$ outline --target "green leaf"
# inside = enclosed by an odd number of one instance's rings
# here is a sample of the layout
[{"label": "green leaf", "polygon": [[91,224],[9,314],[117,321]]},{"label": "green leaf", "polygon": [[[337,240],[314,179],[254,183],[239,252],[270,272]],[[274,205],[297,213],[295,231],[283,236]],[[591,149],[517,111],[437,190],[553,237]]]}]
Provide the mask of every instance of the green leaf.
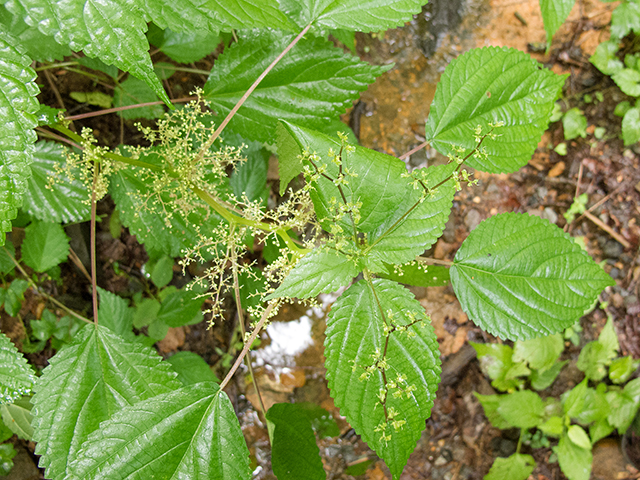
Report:
[{"label": "green leaf", "polygon": [[625,147],[636,143],[640,140],[640,108],[630,108],[624,115],[622,123],[622,136]]},{"label": "green leaf", "polygon": [[24,357],[17,349],[8,337],[4,333],[0,333],[0,405],[8,404],[12,403],[23,395],[29,394],[36,381],[35,373],[29,365]]},{"label": "green leaf", "polygon": [[193,385],[202,382],[214,382],[219,383],[218,379],[211,369],[211,368],[200,355],[189,351],[180,351],[165,360],[170,363],[172,368],[178,375],[177,379],[185,385]]},{"label": "green leaf", "polygon": [[[10,241],[5,243],[4,247],[0,247],[0,273],[4,274],[8,274],[12,272],[15,268],[15,264],[11,257],[15,258],[15,248],[12,242]],[[3,303],[0,301],[0,305]]]},{"label": "green leaf", "polygon": [[326,475],[309,417],[295,404],[277,403],[267,410],[266,419],[275,425],[272,437],[272,460],[273,472],[279,480],[297,480],[301,479],[318,480],[326,480]]},{"label": "green leaf", "polygon": [[610,425],[618,429],[619,433],[623,434],[631,425],[640,405],[640,378],[636,378],[626,384],[622,391],[618,391],[612,390],[607,393],[607,400],[610,406],[610,411],[607,419]]},{"label": "green leaf", "polygon": [[0,246],[4,245],[6,232],[11,231],[11,220],[15,219],[22,202],[22,197],[27,189],[27,181],[31,174],[29,166],[33,158],[34,144],[37,138],[34,129],[37,125],[36,113],[40,107],[36,97],[40,90],[35,83],[36,73],[30,66],[33,61],[18,47],[19,43],[12,35],[0,30],[0,122],[4,127],[0,134]]},{"label": "green leaf", "polygon": [[575,444],[564,434],[560,439],[557,447],[553,447],[558,457],[558,461],[563,473],[566,475],[569,480],[589,480],[591,471],[592,457],[592,453],[590,449],[585,449]]},{"label": "green leaf", "polygon": [[[238,132],[245,132],[249,139],[267,142],[275,141],[276,117],[323,131],[330,119],[337,119],[368,85],[392,66],[371,66],[333,46],[326,40],[314,36],[302,40],[279,62],[260,84],[229,123],[229,128]],[[250,36],[226,49],[216,62],[204,87],[205,97],[221,118],[225,117],[254,81],[291,41],[292,37],[276,33],[264,34]]]},{"label": "green leaf", "polygon": [[46,222],[65,223],[85,221],[90,217],[89,195],[86,188],[78,179],[70,180],[65,172],[67,148],[57,143],[44,141],[39,141],[36,146],[33,162],[31,166],[32,176],[28,182],[28,189],[24,194],[23,210],[38,219]]},{"label": "green leaf", "polygon": [[[422,320],[426,319],[423,309],[410,292],[395,282],[382,279],[373,279],[371,286],[363,279],[346,290],[333,306],[327,320],[325,351],[328,384],[336,404],[349,423],[363,439],[388,465],[395,480],[399,477],[408,458],[423,430],[433,404],[441,370],[437,341],[432,327]],[[385,322],[394,322],[387,327],[394,330],[385,337]],[[386,371],[379,368],[386,363]],[[405,327],[415,321],[414,326]],[[384,397],[384,407],[380,402]]]},{"label": "green leaf", "polygon": [[562,395],[563,412],[570,418],[577,418],[580,413],[581,413],[585,403],[585,400],[588,389],[588,379],[585,379],[568,392]]},{"label": "green leaf", "polygon": [[129,72],[149,85],[162,100],[169,104],[169,99],[154,72],[148,51],[149,45],[144,34],[147,28],[145,16],[140,9],[142,1],[133,2],[125,0],[108,0],[100,2],[91,2],[87,0],[12,0],[6,4],[10,11],[15,12],[20,4],[26,11],[26,22],[31,25],[36,25],[43,34],[54,37],[56,42],[62,45],[68,45],[75,51],[83,50],[88,57],[98,57],[106,64],[115,65],[122,70]]},{"label": "green leaf", "polygon": [[609,369],[609,377],[614,384],[624,384],[640,365],[640,361],[634,361],[631,356],[625,356],[617,359],[612,362]]},{"label": "green leaf", "polygon": [[[154,102],[159,100],[156,94],[145,82],[133,76],[129,76],[125,81],[119,84],[114,93],[114,107],[121,107],[144,103]],[[159,118],[165,111],[163,105],[148,106],[119,111],[118,114],[125,119],[140,119],[138,118],[154,119]]]},{"label": "green leaf", "polygon": [[525,214],[507,213],[494,216],[482,222],[469,236],[458,251],[450,271],[453,288],[464,310],[475,323],[493,335],[514,340],[561,332],[576,322],[592,304],[604,287],[614,284],[612,280],[570,236],[546,220]]},{"label": "green leaf", "polygon": [[102,326],[89,326],[82,329],[70,345],[64,347],[50,360],[35,388],[35,395],[32,399],[34,422],[33,440],[37,442],[36,453],[41,456],[40,466],[46,469],[46,477],[54,480],[67,478],[69,463],[78,455],[79,449],[90,433],[99,428],[101,422],[109,418],[124,407],[172,390],[180,385],[169,365],[161,363],[161,358],[152,350],[137,343],[129,343]]},{"label": "green leaf", "polygon": [[280,286],[273,293],[266,297],[266,300],[285,297],[295,297],[301,299],[314,297],[321,293],[330,293],[347,284],[360,273],[355,260],[336,251],[326,248],[317,248],[301,259],[291,271]]},{"label": "green leaf", "polygon": [[632,1],[630,2],[627,1],[622,3],[616,8],[612,14],[611,23],[611,36],[615,39],[621,39],[632,31],[636,32],[640,32],[640,6],[636,3]]},{"label": "green leaf", "polygon": [[564,136],[565,140],[571,140],[579,137],[586,138],[587,119],[579,108],[573,108],[567,111],[563,117],[563,122]]},{"label": "green leaf", "polygon": [[156,320],[161,307],[160,302],[155,299],[147,298],[138,304],[133,317],[133,325],[136,329],[140,329],[144,326],[147,326]]},{"label": "green leaf", "polygon": [[626,94],[635,97],[640,96],[640,72],[634,69],[625,68],[615,73],[611,76],[620,89]]},{"label": "green leaf", "polygon": [[157,320],[171,327],[177,327],[199,323],[203,317],[202,308],[205,298],[203,297],[198,298],[197,292],[184,289],[174,291],[164,298],[157,316]]},{"label": "green leaf", "polygon": [[81,65],[89,69],[101,72],[105,74],[113,80],[117,80],[119,72],[118,68],[112,65],[107,65],[97,58],[85,57],[79,57],[74,59]]},{"label": "green leaf", "polygon": [[302,22],[306,24],[312,22],[317,26],[321,26],[333,29],[340,29],[365,32],[374,32],[397,27],[412,19],[413,15],[419,13],[423,4],[427,2],[423,0],[364,0],[360,1],[354,0],[305,0],[302,5]]},{"label": "green leaf", "polygon": [[607,353],[608,357],[612,359],[616,357],[617,353],[620,349],[618,339],[613,322],[613,319],[610,315],[605,325],[600,333],[598,340],[604,347]]},{"label": "green leaf", "polygon": [[589,342],[581,351],[576,366],[589,378],[595,381],[601,381],[606,375],[606,368],[617,355],[619,349],[619,345],[611,317],[610,316],[597,341]]},{"label": "green leaf", "polygon": [[173,279],[173,272],[174,260],[169,256],[163,255],[154,263],[148,261],[145,267],[150,266],[151,268],[148,270],[145,268],[146,271],[150,270],[149,274],[152,281],[158,288],[163,288]]},{"label": "green leaf", "polygon": [[584,449],[591,449],[592,447],[591,442],[587,434],[581,426],[577,425],[570,425],[568,429],[568,436],[571,441],[576,445]]},{"label": "green leaf", "polygon": [[197,30],[180,32],[176,32],[168,28],[163,30],[151,23],[147,36],[150,42],[164,53],[170,58],[176,62],[189,64],[200,60],[215,50],[220,41],[219,33],[215,32]]},{"label": "green leaf", "polygon": [[115,294],[98,287],[99,296],[98,321],[100,325],[108,328],[114,333],[129,341],[134,341],[134,336],[132,331],[133,325],[133,310],[129,306],[129,302]]},{"label": "green leaf", "polygon": [[536,463],[532,456],[516,453],[506,458],[497,458],[494,462],[488,474],[484,476],[484,480],[526,480],[533,471],[536,465]]},{"label": "green leaf", "polygon": [[589,428],[589,431],[591,443],[594,444],[601,439],[607,437],[616,429],[609,424],[606,418],[593,423]]},{"label": "green leaf", "polygon": [[482,395],[476,392],[473,392],[476,397],[484,409],[485,415],[494,427],[500,429],[509,429],[514,427],[508,422],[498,413],[498,409],[502,400],[499,395]]},{"label": "green leaf", "polygon": [[276,126],[277,150],[278,154],[279,174],[280,178],[279,193],[283,196],[290,182],[300,174],[303,170],[303,160],[299,157],[301,154],[301,149],[293,137],[281,122],[278,122]]},{"label": "green leaf", "polygon": [[316,404],[308,402],[301,402],[295,404],[301,413],[305,414],[310,421],[313,429],[320,438],[330,438],[338,436],[341,432],[340,429],[332,415],[326,410]]},{"label": "green leaf", "polygon": [[507,345],[497,344],[478,344],[473,342],[469,342],[472,347],[476,350],[483,372],[492,379],[492,386],[502,391],[510,391],[524,383],[516,377],[529,375],[530,371],[524,363],[514,363],[512,359],[513,349]]},{"label": "green leaf", "polygon": [[244,150],[242,154],[246,155],[247,160],[236,166],[234,171],[230,178],[230,184],[234,194],[240,199],[245,194],[250,201],[256,201],[263,197],[267,188],[267,176],[269,153],[258,144],[251,142],[253,144]]},{"label": "green leaf", "polygon": [[575,3],[575,0],[540,0],[540,5],[545,29],[547,36],[547,43],[550,48],[553,37],[562,24],[565,22]]},{"label": "green leaf", "polygon": [[32,418],[31,412],[32,406],[28,397],[23,397],[18,399],[13,404],[0,405],[0,414],[5,425],[20,438],[27,440],[31,440],[33,433],[33,427],[31,426]]},{"label": "green leaf", "polygon": [[65,233],[63,227],[56,223],[44,222],[34,222],[25,228],[25,237],[22,247],[22,259],[24,263],[38,272],[44,272],[66,260],[69,253],[69,240]]},{"label": "green leaf", "polygon": [[431,265],[427,266],[418,262],[413,262],[405,265],[399,265],[385,264],[387,271],[382,273],[378,273],[378,276],[401,283],[413,286],[425,287],[440,286],[445,286],[450,283],[449,276],[449,267]]},{"label": "green leaf", "polygon": [[488,157],[470,157],[466,164],[476,169],[492,173],[513,172],[526,164],[530,159],[548,125],[555,101],[560,93],[565,78],[542,68],[526,54],[515,49],[488,47],[470,51],[453,60],[443,73],[432,104],[426,127],[426,138],[436,150],[446,155],[455,153],[454,147],[462,147],[470,152],[477,144],[474,131],[479,124],[485,134],[491,130],[489,124],[505,123],[504,127],[496,128],[497,139],[487,138],[482,143]]},{"label": "green leaf", "polygon": [[226,394],[215,383],[206,382],[187,386],[123,408],[100,426],[83,445],[81,452],[71,469],[73,479],[112,480],[131,480],[139,478],[179,478],[223,480],[249,480],[251,476],[248,450],[232,405]]},{"label": "green leaf", "polygon": [[507,422],[515,427],[527,429],[532,428],[542,423],[542,417],[544,409],[544,405],[542,399],[534,392],[527,390],[523,390],[500,396],[500,403],[497,409],[497,413],[504,418]]},{"label": "green leaf", "polygon": [[332,36],[350,50],[352,54],[356,55],[357,54],[355,42],[355,32],[348,30],[337,29],[335,30],[331,30],[330,33]]},{"label": "green leaf", "polygon": [[87,92],[78,92],[74,91],[69,93],[70,97],[77,102],[81,103],[85,103],[103,108],[104,109],[111,108],[113,100],[113,98],[109,95],[99,91]]},{"label": "green leaf", "polygon": [[543,423],[537,426],[538,429],[542,431],[545,435],[557,438],[561,436],[564,430],[564,421],[562,417],[556,416],[552,416]]},{"label": "green leaf", "polygon": [[607,41],[599,44],[594,53],[590,58],[590,62],[600,70],[604,75],[612,75],[623,69],[624,67],[623,63],[618,59],[616,55],[619,49],[618,42],[612,41]]},{"label": "green leaf", "polygon": [[562,334],[556,334],[532,339],[524,341],[517,341],[514,346],[513,362],[526,361],[531,369],[544,370],[549,368],[556,364],[556,361],[564,349],[564,340]]},{"label": "green leaf", "polygon": [[14,317],[18,315],[21,309],[24,298],[24,293],[29,285],[27,281],[22,279],[14,279],[11,283],[9,287],[5,292],[4,304],[4,308],[7,314]]},{"label": "green leaf", "polygon": [[13,467],[13,459],[17,453],[12,444],[0,444],[0,476],[8,475],[11,471]]},{"label": "green leaf", "polygon": [[543,390],[552,385],[562,369],[568,362],[568,360],[555,363],[550,367],[544,370],[533,370],[530,377],[531,387],[539,391]]},{"label": "green leaf", "polygon": [[0,5],[0,24],[4,25],[6,31],[18,39],[20,44],[25,50],[27,55],[34,60],[40,62],[45,61],[52,62],[55,60],[63,60],[65,56],[70,56],[72,52],[68,47],[60,45],[52,41],[40,32],[37,27],[33,27],[26,24],[23,19],[26,12],[20,7],[18,12],[11,14],[4,6]]}]

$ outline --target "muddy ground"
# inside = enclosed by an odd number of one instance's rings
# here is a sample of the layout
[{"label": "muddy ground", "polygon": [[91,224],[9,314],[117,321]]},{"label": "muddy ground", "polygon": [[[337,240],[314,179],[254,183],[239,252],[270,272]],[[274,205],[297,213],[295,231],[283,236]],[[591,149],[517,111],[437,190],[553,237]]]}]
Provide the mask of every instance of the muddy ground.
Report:
[{"label": "muddy ground", "polygon": [[[609,315],[613,318],[623,353],[640,359],[640,263],[637,252],[640,239],[640,177],[638,145],[627,149],[618,138],[622,120],[612,115],[615,104],[626,98],[613,83],[587,62],[598,43],[608,37],[607,25],[614,5],[593,0],[578,1],[567,23],[560,29],[548,54],[539,46],[546,41],[537,0],[435,0],[406,27],[377,35],[357,34],[357,54],[375,64],[394,62],[396,66],[363,93],[360,102],[343,118],[359,136],[362,145],[398,156],[424,142],[424,127],[439,75],[452,58],[473,47],[487,45],[511,46],[526,51],[558,73],[572,74],[565,87],[565,109],[577,106],[585,111],[589,125],[587,138],[569,142],[567,156],[559,156],[553,148],[564,140],[561,122],[551,125],[529,165],[510,175],[478,174],[479,186],[463,189],[455,198],[453,211],[444,234],[430,253],[436,258],[451,259],[462,242],[481,220],[501,212],[526,212],[543,217],[585,239],[588,251],[617,282],[600,296],[607,310],[598,309],[582,319],[582,345],[596,337]],[[482,479],[497,456],[508,456],[516,450],[517,433],[492,428],[472,392],[495,393],[487,378],[482,374],[469,341],[494,341],[469,321],[448,286],[429,289],[412,289],[432,317],[444,361],[444,374],[432,415],[401,479],[461,480]],[[319,442],[329,479],[391,479],[386,467],[346,423],[330,398],[324,375],[322,349],[325,313],[335,297],[322,297],[323,308],[310,311],[292,306],[285,308],[263,337],[262,348],[252,354],[266,405],[290,400],[315,402],[331,412],[341,428],[341,436]],[[147,258],[143,248],[125,229],[117,240],[110,235],[107,221],[101,223],[98,238],[100,285],[121,295],[146,286],[140,270]],[[231,341],[236,326],[233,311],[226,322],[208,330],[204,324],[172,330],[157,349],[165,356],[180,350],[194,350],[220,373],[236,351]],[[255,479],[271,479],[268,436],[253,389],[241,374],[227,388],[236,408],[254,461]],[[59,106],[61,100],[70,115],[94,109],[69,99],[68,92],[108,87],[91,85],[91,80],[63,69],[40,78],[42,103]],[[594,479],[640,478],[622,459],[616,437],[595,447]],[[113,115],[84,120],[104,145],[137,144],[141,139],[132,123]],[[51,293],[80,311],[88,307],[90,299],[87,281],[76,267],[68,266],[63,271],[65,282],[62,287],[50,286]],[[569,342],[563,358],[572,361],[552,387],[542,395],[558,395],[583,379],[574,365],[580,349]],[[562,215],[579,193],[586,193],[600,226],[584,217],[569,227]],[[551,449],[527,450],[534,455],[538,465],[531,478],[538,480],[563,480],[557,463],[550,463]],[[204,76],[184,73],[173,76],[166,85],[175,99],[204,84]],[[87,263],[87,225],[77,225],[68,231],[79,259]],[[32,473],[8,478],[24,480],[41,476],[33,467],[32,445],[24,445],[19,471]],[[441,161],[435,151],[422,150],[407,159],[411,166],[425,166]],[[19,341],[25,332],[2,313],[2,330]],[[99,213],[108,221],[114,205],[107,199],[99,205]],[[41,301],[28,295],[26,309],[33,317]],[[51,352],[30,356],[35,365],[44,367]],[[585,93],[602,92],[604,101],[585,103]],[[215,55],[193,65],[202,70],[210,70]],[[605,127],[607,133],[601,141],[593,137],[595,127]],[[176,283],[189,281],[176,275]],[[153,60],[164,60],[159,52]]]}]

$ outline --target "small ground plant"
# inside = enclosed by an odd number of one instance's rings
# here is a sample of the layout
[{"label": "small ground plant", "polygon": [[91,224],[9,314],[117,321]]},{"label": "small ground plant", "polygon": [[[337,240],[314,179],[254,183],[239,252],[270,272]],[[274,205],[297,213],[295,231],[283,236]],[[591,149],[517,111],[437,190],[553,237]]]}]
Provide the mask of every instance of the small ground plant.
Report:
[{"label": "small ground plant", "polygon": [[[34,440],[48,479],[251,479],[248,450],[230,400],[224,390],[264,326],[286,301],[311,301],[319,294],[343,289],[327,319],[325,350],[328,383],[336,404],[351,425],[399,478],[431,412],[440,376],[440,353],[429,315],[403,284],[441,285],[448,275],[465,312],[483,330],[507,340],[527,340],[564,331],[578,320],[612,281],[568,235],[544,219],[517,213],[498,214],[481,223],[464,242],[451,263],[421,256],[443,234],[455,193],[474,180],[470,168],[489,173],[515,172],[528,162],[546,128],[565,79],[545,69],[523,52],[506,48],[482,48],[465,53],[446,67],[426,123],[426,143],[449,158],[445,164],[409,171],[400,159],[356,145],[337,118],[357,95],[390,67],[369,65],[333,46],[325,37],[349,38],[350,31],[378,31],[400,25],[421,9],[422,0],[309,1],[243,0],[177,4],[163,0],[101,3],[74,1],[8,0],[2,13],[7,30],[0,32],[0,114],[6,127],[0,134],[0,226],[8,233],[20,207],[34,218],[17,262],[10,246],[5,255],[19,269],[22,262],[37,272],[50,272],[68,253],[61,224],[90,219],[93,302],[93,320],[59,348],[39,377],[5,335],[0,336],[2,408],[10,410],[33,391],[31,422],[5,421],[16,434]],[[195,31],[217,39],[220,32],[232,32],[236,39],[218,57],[205,85],[184,105],[161,117],[155,127],[139,126],[148,146],[124,145],[114,150],[101,146],[90,130],[77,127],[80,119],[38,104],[32,60],[50,61],[68,53],[67,47],[87,55],[76,63],[112,78],[121,115],[140,97],[149,110],[157,97],[171,105],[160,81],[174,65],[154,67],[148,53],[148,39],[182,62],[187,52],[169,48],[189,34],[188,46],[202,40]],[[202,295],[209,295],[212,322],[221,320],[224,296],[235,299],[245,346],[222,382],[191,375],[194,359],[164,360],[148,346],[170,327],[201,320]],[[95,260],[96,203],[107,194],[114,200],[119,220],[150,252],[148,275],[159,290],[152,297],[135,299],[136,312],[97,287]],[[273,467],[280,480],[326,478],[311,429],[315,416],[278,404],[266,413],[273,449]],[[193,284],[191,297],[168,287],[166,269],[179,256],[184,269],[191,263],[203,264],[204,275]],[[265,144],[278,153],[281,198],[275,205],[265,200],[267,154]],[[262,272],[246,259],[255,242],[264,244],[270,263]],[[27,286],[14,279],[5,291],[5,308],[11,308]],[[562,22],[567,15],[541,1],[545,18]],[[55,337],[61,321],[53,320],[51,333],[34,334],[41,342]],[[36,140],[34,129],[71,147]],[[29,248],[30,231],[41,237],[35,256]],[[81,100],[103,105],[110,100],[96,94]],[[132,327],[147,328],[149,337],[132,334]],[[123,81],[115,67],[133,75]],[[254,320],[245,332],[245,312]],[[155,24],[146,37],[147,21]],[[168,319],[177,309],[180,320]]]}]

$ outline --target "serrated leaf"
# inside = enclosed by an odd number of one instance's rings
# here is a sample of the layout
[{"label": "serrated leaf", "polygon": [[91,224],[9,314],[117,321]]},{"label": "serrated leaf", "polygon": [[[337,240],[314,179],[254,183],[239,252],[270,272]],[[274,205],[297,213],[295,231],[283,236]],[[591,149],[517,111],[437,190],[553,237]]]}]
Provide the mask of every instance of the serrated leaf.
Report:
[{"label": "serrated leaf", "polygon": [[224,480],[249,480],[251,476],[248,450],[232,405],[226,394],[215,383],[206,382],[187,386],[123,408],[100,426],[83,445],[80,454],[71,467],[72,479],[113,480],[131,480],[139,478],[178,478]]},{"label": "serrated leaf", "polygon": [[285,297],[295,297],[301,299],[314,297],[321,293],[328,293],[348,284],[359,272],[355,260],[329,248],[317,248],[301,259],[275,292],[266,297],[266,300]]},{"label": "serrated leaf", "polygon": [[578,137],[586,138],[587,119],[586,118],[581,110],[577,108],[572,108],[564,114],[562,121],[563,121],[563,127],[565,140],[572,140]]},{"label": "serrated leaf", "polygon": [[592,454],[591,450],[582,448],[576,445],[565,435],[560,438],[558,446],[554,448],[557,455],[559,464],[563,472],[569,480],[589,480],[591,471],[592,458]]},{"label": "serrated leaf", "polygon": [[446,155],[455,154],[454,147],[464,147],[468,153],[477,145],[473,131],[480,125],[484,134],[490,131],[489,123],[505,122],[504,126],[495,129],[496,139],[486,138],[482,144],[488,157],[469,158],[466,163],[473,168],[491,173],[514,172],[528,162],[548,125],[555,101],[560,93],[566,77],[541,68],[539,64],[526,54],[515,49],[488,47],[470,51],[453,60],[445,70],[438,85],[426,126],[426,138],[436,150]]},{"label": "serrated leaf", "polygon": [[175,32],[168,28],[163,30],[151,23],[148,34],[149,41],[174,61],[181,63],[190,63],[198,61],[215,50],[220,40],[218,32],[214,32],[197,30],[181,32]]},{"label": "serrated leaf", "polygon": [[507,213],[492,217],[482,222],[463,243],[457,253],[450,271],[453,288],[463,308],[470,318],[485,330],[502,338],[514,340],[561,332],[576,322],[593,303],[603,288],[614,284],[611,278],[563,231],[546,220],[524,214]]},{"label": "serrated leaf", "polygon": [[29,165],[32,161],[36,136],[34,129],[37,125],[36,112],[40,109],[36,96],[40,91],[35,83],[36,73],[30,66],[33,61],[18,47],[19,43],[12,35],[0,30],[0,123],[4,126],[0,133],[0,246],[4,245],[6,232],[11,231],[11,220],[15,219],[22,202],[22,197],[27,189],[27,182],[31,174]]},{"label": "serrated leaf", "polygon": [[615,73],[611,76],[612,78],[618,86],[625,94],[636,97],[640,96],[640,72],[634,69],[625,68]]},{"label": "serrated leaf", "polygon": [[611,25],[611,36],[616,39],[621,39],[632,31],[636,32],[640,32],[640,6],[634,2],[623,2],[612,12]]},{"label": "serrated leaf", "polygon": [[276,128],[277,147],[280,183],[279,181],[279,194],[283,196],[290,182],[302,172],[303,168],[303,161],[299,157],[301,151],[299,146],[293,137],[280,121],[278,122]]},{"label": "serrated leaf", "polygon": [[266,418],[275,426],[271,440],[272,446],[272,465],[274,473],[279,480],[325,480],[326,476],[314,433],[309,419],[296,404],[276,403],[267,411]]},{"label": "serrated leaf", "polygon": [[612,362],[609,369],[609,377],[614,384],[621,384],[627,381],[631,375],[635,372],[640,365],[640,361],[634,361],[631,356],[625,356],[617,359]]},{"label": "serrated leaf", "polygon": [[544,405],[542,399],[535,393],[529,390],[523,390],[500,396],[500,402],[496,412],[510,424],[518,428],[530,429],[538,425],[542,422],[542,417],[544,409]]},{"label": "serrated leaf", "polygon": [[245,194],[250,201],[257,201],[267,193],[268,197],[267,183],[267,176],[269,153],[259,145],[255,144],[243,150],[243,155],[246,156],[246,161],[238,164],[230,178],[230,185],[236,197],[241,198]]},{"label": "serrated leaf", "polygon": [[19,11],[12,14],[2,5],[0,5],[0,24],[3,24],[7,32],[11,34],[19,40],[19,44],[24,48],[29,57],[38,62],[46,61],[63,60],[65,56],[69,56],[72,52],[68,47],[52,42],[35,27],[31,27],[24,22],[24,9],[20,8]]},{"label": "serrated leaf", "polygon": [[[367,64],[335,47],[329,41],[315,37],[311,37],[302,40],[279,62],[254,91],[228,125],[234,131],[243,132],[251,140],[270,142],[274,140],[276,124],[272,118],[280,118],[288,121],[302,123],[323,132],[329,120],[338,118],[361,92],[390,66],[374,66]],[[254,81],[291,41],[292,37],[276,33],[264,34],[251,35],[230,47],[218,58],[204,87],[205,97],[220,117],[224,118]]]},{"label": "serrated leaf", "polygon": [[98,318],[98,322],[101,326],[109,328],[112,332],[120,336],[128,341],[134,341],[134,336],[132,331],[133,325],[133,310],[129,306],[129,302],[115,294],[98,287],[99,299]]},{"label": "serrated leaf", "polygon": [[365,0],[361,1],[353,0],[306,0],[303,3],[302,18],[304,24],[313,22],[315,26],[322,26],[327,28],[366,32],[373,32],[398,27],[411,20],[413,15],[420,12],[422,5],[427,2],[423,0]]},{"label": "serrated leaf", "polygon": [[166,361],[171,364],[172,369],[178,374],[177,379],[185,385],[193,385],[202,382],[214,382],[219,383],[218,379],[211,369],[211,368],[200,355],[189,351],[180,351],[169,357]]},{"label": "serrated leaf", "polygon": [[532,339],[524,341],[517,341],[514,346],[513,362],[526,361],[531,369],[544,370],[553,366],[564,349],[564,340],[561,334],[556,334]]},{"label": "serrated leaf", "polygon": [[547,36],[547,43],[550,47],[554,35],[567,18],[575,3],[575,0],[540,0],[540,5],[545,29]]},{"label": "serrated leaf", "polygon": [[31,412],[32,406],[29,400],[29,397],[23,397],[10,404],[6,404],[0,405],[0,413],[3,423],[14,433],[20,438],[26,440],[31,440],[33,433],[33,427],[31,426],[32,418]]},{"label": "serrated leaf", "polygon": [[[327,320],[325,351],[328,384],[336,404],[349,423],[389,466],[394,479],[398,479],[410,454],[414,448],[432,408],[441,369],[437,342],[432,326],[419,321],[426,318],[422,307],[408,290],[393,281],[375,278],[372,282],[374,291],[364,279],[347,289],[333,306]],[[390,315],[396,325],[410,325],[414,320],[418,322],[404,331],[396,330],[385,336],[384,331],[385,321],[390,321]],[[385,406],[381,405],[381,392],[385,392],[389,381],[389,392],[384,396]],[[379,370],[381,360],[389,365],[386,370]]]},{"label": "serrated leaf", "polygon": [[49,362],[35,388],[33,402],[34,430],[33,439],[37,442],[36,453],[41,456],[40,466],[46,469],[47,478],[54,480],[67,478],[69,463],[76,457],[81,446],[91,432],[99,428],[100,422],[109,418],[124,407],[172,390],[180,386],[169,366],[161,363],[161,358],[152,350],[137,343],[129,343],[102,326],[87,326],[78,333],[71,344],[62,348]]},{"label": "serrated leaf", "polygon": [[24,357],[6,335],[0,332],[0,405],[8,404],[12,403],[23,395],[29,394],[36,381],[35,373],[29,365]]},{"label": "serrated leaf", "polygon": [[401,283],[413,286],[425,287],[440,286],[447,286],[450,282],[449,271],[448,267],[433,265],[426,266],[417,262],[403,265],[397,265],[385,264],[387,271],[383,273],[378,273],[378,276]]},{"label": "serrated leaf", "polygon": [[565,361],[559,362],[544,370],[533,370],[530,377],[531,387],[536,390],[540,391],[545,389],[552,385],[562,369],[568,362],[566,359]]},{"label": "serrated leaf", "polygon": [[536,465],[536,463],[532,456],[516,453],[506,458],[496,458],[488,474],[484,476],[484,480],[526,480],[533,471]]},{"label": "serrated leaf", "polygon": [[473,392],[476,397],[483,407],[485,415],[493,426],[500,429],[509,429],[514,427],[508,422],[497,412],[500,405],[500,395],[483,395],[476,392]]},{"label": "serrated leaf", "polygon": [[170,327],[177,327],[199,323],[203,319],[202,307],[205,297],[198,297],[197,293],[183,288],[171,293],[163,300],[156,319]]},{"label": "serrated leaf", "polygon": [[624,115],[622,123],[622,136],[625,146],[632,145],[640,141],[640,109],[636,108],[630,108]]},{"label": "serrated leaf", "polygon": [[624,67],[623,63],[618,59],[616,55],[619,50],[618,42],[612,41],[607,41],[599,44],[594,53],[590,58],[590,62],[606,75],[611,75],[623,69]]},{"label": "serrated leaf", "polygon": [[58,170],[66,168],[66,147],[56,143],[44,141],[39,141],[36,146],[33,162],[31,166],[32,176],[28,182],[28,189],[24,194],[23,210],[39,220],[58,223],[80,222],[88,219],[90,214],[89,197],[86,187],[77,179],[71,181],[65,173]]},{"label": "serrated leaf", "polygon": [[[159,100],[156,94],[145,82],[133,76],[130,76],[116,88],[114,95],[114,107],[121,107],[144,103],[154,102]],[[125,119],[136,119],[140,118],[153,119],[159,118],[165,111],[163,105],[160,104],[119,111],[118,114]]]},{"label": "serrated leaf", "polygon": [[144,33],[148,29],[141,1],[115,0],[106,0],[99,2],[84,0],[12,0],[6,4],[10,11],[15,12],[20,4],[26,11],[26,22],[30,25],[36,25],[43,34],[54,37],[56,42],[62,45],[68,45],[75,51],[83,50],[88,57],[98,57],[106,64],[115,65],[122,70],[127,71],[147,83],[162,100],[169,104],[169,99],[155,74],[148,51],[149,45]]},{"label": "serrated leaf", "polygon": [[[5,243],[4,247],[0,247],[0,273],[4,274],[8,274],[12,272],[15,268],[15,264],[11,257],[15,258],[15,248],[12,242],[10,241]],[[2,302],[0,299],[0,305]]]},{"label": "serrated leaf", "polygon": [[44,272],[66,260],[69,253],[69,240],[60,224],[48,222],[32,222],[25,230],[25,238],[22,245],[22,261],[37,272]]},{"label": "serrated leaf", "polygon": [[[163,207],[171,212],[170,229],[166,225],[164,216],[156,213],[156,209],[161,211],[157,197],[148,198],[151,194],[150,189],[145,179],[141,178],[136,168],[119,170],[110,180],[110,193],[115,202],[123,225],[129,228],[131,233],[135,235],[140,243],[144,243],[147,249],[164,253],[174,258],[182,255],[185,250],[192,248],[198,243],[198,236],[200,228],[206,231],[211,231],[219,224],[219,219],[203,204],[192,213],[186,220],[181,213],[172,206],[176,200],[170,200],[169,191],[175,187],[171,184],[166,188],[167,193],[162,196]],[[150,161],[148,156],[144,161]]]}]

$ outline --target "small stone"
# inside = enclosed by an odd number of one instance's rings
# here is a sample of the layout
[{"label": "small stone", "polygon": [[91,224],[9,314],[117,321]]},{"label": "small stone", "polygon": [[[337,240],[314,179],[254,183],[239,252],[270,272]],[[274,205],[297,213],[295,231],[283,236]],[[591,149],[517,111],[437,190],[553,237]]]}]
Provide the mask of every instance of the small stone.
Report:
[{"label": "small stone", "polygon": [[612,268],[609,274],[612,277],[610,278],[616,279],[618,278],[620,274],[620,270],[617,268]]},{"label": "small stone", "polygon": [[638,297],[635,295],[629,295],[624,299],[624,303],[626,307],[629,307],[638,304]]},{"label": "small stone", "polygon": [[621,308],[624,304],[624,299],[621,294],[617,293],[614,293],[612,297],[612,301],[613,305],[617,308]]},{"label": "small stone", "polygon": [[622,245],[616,241],[612,240],[608,240],[605,244],[603,248],[603,254],[608,258],[618,258],[622,254],[624,250]]},{"label": "small stone", "polygon": [[453,217],[446,223],[445,228],[443,234],[443,238],[445,242],[450,243],[455,243],[456,239],[455,224]]},{"label": "small stone", "polygon": [[558,215],[556,213],[552,208],[548,207],[546,208],[545,208],[541,216],[541,218],[547,219],[550,223],[555,224],[556,224],[558,219]]},{"label": "small stone", "polygon": [[467,213],[464,219],[465,224],[470,232],[477,227],[482,220],[481,214],[475,209],[470,209]]},{"label": "small stone", "polygon": [[615,480],[622,478],[619,474],[626,473],[626,464],[618,440],[607,438],[598,442],[593,448],[592,477],[596,480]]}]

